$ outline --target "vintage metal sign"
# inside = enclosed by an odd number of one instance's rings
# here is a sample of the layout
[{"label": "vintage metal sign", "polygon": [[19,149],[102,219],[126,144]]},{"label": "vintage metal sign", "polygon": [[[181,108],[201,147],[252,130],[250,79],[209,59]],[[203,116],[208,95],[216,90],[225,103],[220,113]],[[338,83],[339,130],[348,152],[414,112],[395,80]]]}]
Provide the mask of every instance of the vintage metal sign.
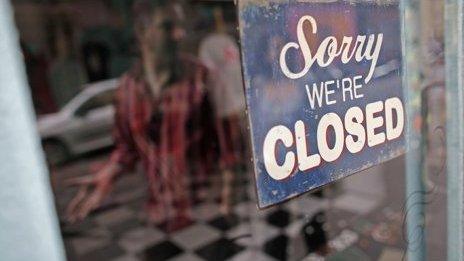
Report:
[{"label": "vintage metal sign", "polygon": [[266,207],[335,181],[398,156],[404,152],[405,111],[400,71],[401,57],[399,5],[394,1],[353,1],[275,0],[241,0],[238,4],[244,77],[253,149],[256,184],[260,207]]}]

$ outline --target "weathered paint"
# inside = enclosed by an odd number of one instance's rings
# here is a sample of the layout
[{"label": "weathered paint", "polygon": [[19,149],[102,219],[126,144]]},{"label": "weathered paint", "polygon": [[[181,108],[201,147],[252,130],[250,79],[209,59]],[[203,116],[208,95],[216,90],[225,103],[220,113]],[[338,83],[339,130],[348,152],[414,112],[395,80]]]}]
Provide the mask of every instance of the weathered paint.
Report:
[{"label": "weathered paint", "polygon": [[245,8],[251,6],[268,7],[272,4],[278,3],[282,4],[291,2],[304,3],[310,3],[314,4],[343,2],[349,4],[355,5],[356,4],[364,4],[389,5],[393,5],[398,4],[399,0],[271,0],[273,1],[265,0],[239,0],[240,8]]},{"label": "weathered paint", "polygon": [[[262,147],[267,133],[273,126],[282,125],[293,131],[296,120],[303,120],[307,128],[306,136],[311,153],[318,153],[316,135],[318,121],[327,113],[334,112],[342,118],[347,109],[357,105],[363,110],[368,103],[385,100],[392,97],[403,97],[401,74],[399,69],[381,73],[393,61],[401,65],[401,52],[399,6],[396,1],[380,1],[374,3],[370,1],[312,1],[278,0],[272,1],[246,0],[238,2],[244,78],[254,157],[255,176],[260,207],[266,207],[309,191],[403,154],[405,149],[403,136],[374,147],[366,147],[360,152],[352,154],[345,148],[340,157],[334,162],[324,162],[319,166],[304,172],[297,170],[287,178],[279,181],[271,178],[265,166]],[[364,76],[369,71],[368,62],[340,64],[335,64],[330,68],[322,68],[314,64],[306,76],[292,81],[284,75],[279,60],[279,54],[285,44],[296,41],[296,29],[299,19],[305,15],[311,15],[317,22],[318,30],[316,42],[310,42],[311,48],[316,48],[325,37],[332,34],[340,41],[343,36],[369,35],[382,33],[384,41],[380,55],[378,66],[373,73],[379,75],[363,87],[364,98],[340,102],[341,93],[336,93],[338,101],[336,105],[313,107],[309,105],[305,85],[354,76],[359,74]],[[302,61],[294,53],[289,60],[294,69]],[[285,151],[279,146],[275,152],[280,161],[284,161]]]}]

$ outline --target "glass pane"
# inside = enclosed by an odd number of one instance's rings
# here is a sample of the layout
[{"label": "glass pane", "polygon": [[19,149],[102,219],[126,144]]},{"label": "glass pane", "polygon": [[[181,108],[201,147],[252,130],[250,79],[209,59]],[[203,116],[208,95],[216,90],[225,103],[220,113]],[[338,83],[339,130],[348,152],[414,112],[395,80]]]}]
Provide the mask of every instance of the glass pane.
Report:
[{"label": "glass pane", "polygon": [[[418,1],[417,9],[411,9],[394,0],[364,1],[275,1],[285,7],[269,5],[268,17],[252,10],[247,14],[255,23],[239,25],[238,7],[231,1],[207,1],[115,0],[35,1],[12,1],[39,131],[48,157],[51,181],[67,256],[71,260],[247,260],[401,260],[421,242],[420,238],[407,239],[407,219],[412,207],[424,211],[423,216],[410,221],[410,228],[425,232],[425,256],[431,260],[443,260],[447,257],[446,106],[444,34],[444,1]],[[325,55],[306,72],[304,80],[316,82],[370,77],[363,93],[375,101],[387,94],[402,97],[406,87],[419,99],[404,101],[405,110],[414,107],[418,115],[406,115],[406,126],[416,126],[420,139],[420,179],[423,186],[416,192],[407,189],[405,156],[398,153],[389,161],[380,160],[383,149],[374,149],[369,153],[349,154],[350,160],[325,162],[317,168],[325,173],[352,168],[352,175],[293,198],[289,192],[276,200],[285,202],[259,210],[256,183],[263,183],[255,173],[251,141],[262,144],[253,134],[279,117],[309,100],[305,92],[295,92],[292,85],[275,79],[281,71],[280,54],[285,44],[296,39],[298,19],[307,14],[317,21],[317,31],[307,45],[314,53],[330,35],[337,38],[342,55],[343,36],[384,35],[379,60],[363,59],[362,54],[369,46],[359,47],[359,55],[347,47],[346,58],[334,57],[330,65],[323,66]],[[114,102],[112,96],[96,97],[98,104],[111,102],[114,110],[101,112],[93,118],[84,120],[73,113],[80,104],[94,103],[94,99],[82,98],[86,92],[112,87],[116,91]],[[411,54],[419,54],[415,68],[406,68],[408,72],[417,71],[417,86],[408,88],[404,73]],[[409,19],[416,19],[417,24],[406,23],[404,33],[418,35],[418,40],[402,48],[402,18],[404,9]],[[295,73],[307,62],[293,50],[288,53],[288,71]],[[258,86],[256,94],[244,90],[242,72]],[[251,46],[251,59],[241,58],[241,51]],[[239,4],[262,4],[267,1],[239,0]],[[257,69],[253,78],[241,63]],[[386,148],[402,152],[402,142]],[[247,116],[247,106],[254,123],[251,132]],[[327,107],[324,112],[341,111],[342,107]],[[326,41],[326,54],[335,51]],[[362,103],[354,97],[349,103],[354,106]],[[289,116],[286,123],[294,125],[296,120]],[[250,108],[250,101],[262,106]],[[310,109],[301,116],[313,115]],[[386,131],[384,124],[378,130]]]}]

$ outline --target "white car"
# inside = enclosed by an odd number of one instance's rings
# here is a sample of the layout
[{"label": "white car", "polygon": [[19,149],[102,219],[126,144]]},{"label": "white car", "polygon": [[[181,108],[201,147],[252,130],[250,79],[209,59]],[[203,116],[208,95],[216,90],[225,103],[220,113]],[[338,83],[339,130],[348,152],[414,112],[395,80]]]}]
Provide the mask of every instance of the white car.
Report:
[{"label": "white car", "polygon": [[82,91],[57,113],[40,116],[38,119],[38,128],[44,150],[47,156],[47,160],[52,164],[57,164],[62,162],[73,156],[94,150],[110,146],[113,144],[112,133],[112,128],[114,124],[114,96],[118,83],[118,78],[104,81],[87,85]]}]

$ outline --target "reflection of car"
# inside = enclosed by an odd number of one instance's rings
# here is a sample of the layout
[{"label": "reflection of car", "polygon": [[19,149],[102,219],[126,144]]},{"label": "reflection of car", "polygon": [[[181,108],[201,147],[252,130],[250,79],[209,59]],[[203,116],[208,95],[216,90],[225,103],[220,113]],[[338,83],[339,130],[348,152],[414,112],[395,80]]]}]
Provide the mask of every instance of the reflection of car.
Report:
[{"label": "reflection of car", "polygon": [[38,120],[38,127],[44,150],[50,163],[54,164],[62,162],[72,156],[109,146],[113,143],[111,134],[111,130],[114,122],[114,108],[113,104],[114,94],[117,87],[118,79],[113,79],[89,85],[57,113],[41,116]]}]

